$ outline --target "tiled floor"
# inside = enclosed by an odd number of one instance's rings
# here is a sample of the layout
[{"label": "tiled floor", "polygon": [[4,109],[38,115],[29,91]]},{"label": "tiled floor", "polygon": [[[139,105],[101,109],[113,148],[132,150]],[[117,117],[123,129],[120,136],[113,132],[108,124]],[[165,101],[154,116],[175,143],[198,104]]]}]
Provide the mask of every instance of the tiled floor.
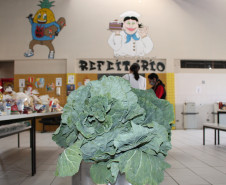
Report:
[{"label": "tiled floor", "polygon": [[[174,130],[172,134],[172,143],[173,147],[166,159],[171,165],[171,168],[166,170],[164,180],[160,185],[207,185],[211,184],[216,185],[226,185],[226,133],[221,131],[221,145],[215,146],[213,141],[214,137],[214,130],[206,130],[206,145],[202,146],[202,130]],[[29,132],[21,133],[21,148],[17,149],[17,137],[16,135],[0,139],[0,185],[72,185],[71,177],[61,178],[54,176],[54,173],[58,156],[62,151],[51,139],[51,133],[37,133],[36,137],[37,145],[37,173],[34,177],[30,176],[30,161],[29,136]]]}]

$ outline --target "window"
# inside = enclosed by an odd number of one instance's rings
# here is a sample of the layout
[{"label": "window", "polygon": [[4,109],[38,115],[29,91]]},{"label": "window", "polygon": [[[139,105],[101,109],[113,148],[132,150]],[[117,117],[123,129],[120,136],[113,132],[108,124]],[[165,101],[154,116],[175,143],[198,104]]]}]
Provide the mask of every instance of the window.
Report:
[{"label": "window", "polygon": [[206,60],[181,60],[180,63],[181,68],[200,68],[217,69],[222,69],[226,68],[226,61],[216,61],[212,60],[214,61]]}]

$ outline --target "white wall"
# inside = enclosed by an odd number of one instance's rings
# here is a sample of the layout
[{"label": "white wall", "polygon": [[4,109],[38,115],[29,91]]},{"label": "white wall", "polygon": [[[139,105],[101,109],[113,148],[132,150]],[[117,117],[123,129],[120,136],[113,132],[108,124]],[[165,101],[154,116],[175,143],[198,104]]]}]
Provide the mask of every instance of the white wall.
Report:
[{"label": "white wall", "polygon": [[[157,0],[142,0],[140,4],[138,0],[56,0],[52,9],[55,14],[56,19],[62,16],[66,18],[67,25],[53,42],[55,47],[56,52],[55,59],[68,59],[68,72],[74,72],[76,58],[113,58],[113,51],[108,45],[107,41],[111,33],[107,30],[109,22],[119,17],[120,14],[128,10],[135,10],[141,14],[140,22],[150,27],[150,35],[154,44],[154,49],[145,57],[154,57],[167,59],[167,68],[169,72],[173,72],[173,62],[175,58],[216,59],[222,59],[226,58],[226,39],[225,34],[226,26],[225,22],[226,14],[226,1],[218,0],[167,0],[163,1]],[[0,32],[0,60],[9,59],[7,60],[24,59],[23,53],[27,50],[31,37],[31,26],[26,17],[31,13],[35,14],[39,8],[36,4],[40,4],[38,0],[22,0],[18,1],[12,0],[0,1],[0,23],[1,27]],[[31,59],[47,59],[48,51],[47,47],[35,46],[35,55]]]},{"label": "white wall", "polygon": [[181,114],[183,111],[183,106],[185,102],[195,102],[198,114],[197,117],[198,128],[201,128],[203,123],[208,122],[214,122],[213,113],[212,115],[214,103],[221,101],[224,102],[226,101],[226,73],[216,73],[217,70],[208,70],[204,73],[198,73],[194,70],[189,73],[175,73],[175,87],[176,109],[176,128],[183,128],[183,115]]},{"label": "white wall", "polygon": [[32,60],[16,60],[15,63],[15,74],[66,74],[67,72],[67,61],[62,59],[48,60],[39,60],[36,59]]},{"label": "white wall", "polygon": [[[56,20],[60,17],[65,17],[67,25],[53,42],[56,52],[55,59],[63,59],[67,60],[67,72],[70,73],[76,72],[77,68],[76,59],[81,58],[113,58],[113,51],[108,45],[107,41],[111,33],[107,30],[109,22],[119,17],[120,14],[128,10],[134,10],[141,14],[140,22],[150,27],[150,36],[153,41],[154,45],[152,52],[144,57],[153,58],[153,57],[166,59],[167,63],[167,72],[175,72],[174,63],[174,59],[226,59],[226,36],[225,32],[226,28],[226,1],[222,0],[140,0],[125,0],[56,0],[52,9],[55,14]],[[38,9],[39,0],[1,0],[0,3],[0,60],[25,60],[24,53],[28,48],[29,43],[31,39],[31,26],[26,17],[31,13],[35,14]],[[225,76],[215,74],[211,76],[219,81],[212,82],[208,72],[205,77],[196,75],[198,81],[192,78],[196,82],[189,89],[190,94],[182,95],[181,89],[185,87],[186,82],[192,82],[186,79],[194,76],[193,75],[187,76],[189,74],[175,74],[176,86],[176,111],[187,97],[191,100],[197,101],[198,104],[212,104],[216,95],[224,99],[224,94],[225,88],[220,85],[217,85],[218,91],[214,90],[216,84],[223,84]],[[35,50],[35,56],[26,61],[40,59],[46,60],[48,56],[48,48],[36,45]],[[201,83],[201,79],[205,79],[207,83],[203,87],[203,96],[194,93],[194,88]],[[211,101],[209,101],[210,94],[206,93],[211,88]],[[182,126],[181,117],[177,118]],[[211,112],[209,105],[208,112]]]}]

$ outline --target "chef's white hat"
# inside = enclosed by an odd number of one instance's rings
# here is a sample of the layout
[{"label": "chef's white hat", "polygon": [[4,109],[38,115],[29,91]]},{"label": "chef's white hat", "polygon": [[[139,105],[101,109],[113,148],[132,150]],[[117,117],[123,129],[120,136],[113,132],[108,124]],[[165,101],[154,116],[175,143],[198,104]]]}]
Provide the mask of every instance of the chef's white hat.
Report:
[{"label": "chef's white hat", "polygon": [[127,11],[123,13],[119,16],[122,18],[127,17],[133,17],[131,16],[136,17],[138,17],[136,18],[140,17],[140,14],[136,13],[138,12],[132,11]]}]

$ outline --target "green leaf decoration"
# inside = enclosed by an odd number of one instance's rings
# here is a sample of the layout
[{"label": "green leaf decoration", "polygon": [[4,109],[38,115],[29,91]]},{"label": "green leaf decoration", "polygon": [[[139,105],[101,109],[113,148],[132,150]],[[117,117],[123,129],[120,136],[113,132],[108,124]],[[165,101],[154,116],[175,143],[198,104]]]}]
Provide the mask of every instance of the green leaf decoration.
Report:
[{"label": "green leaf decoration", "polygon": [[153,129],[149,129],[149,128],[138,125],[137,125],[132,122],[132,127],[130,131],[131,132],[126,132],[119,135],[114,139],[114,145],[117,149],[117,153],[123,152],[135,148],[144,143],[147,143],[151,141],[155,136],[155,132],[152,132]]},{"label": "green leaf decoration", "polygon": [[119,169],[121,173],[125,173],[127,181],[133,184],[134,185],[147,185],[145,184],[153,185],[157,185],[163,180],[164,176],[164,171],[165,169],[170,167],[169,164],[168,164],[161,159],[155,156],[149,155],[141,151],[137,150],[133,150],[125,153],[119,157]]},{"label": "green leaf decoration", "polygon": [[143,108],[146,110],[146,114],[145,119],[141,124],[143,125],[151,123],[153,121],[157,122],[158,124],[163,125],[167,130],[170,137],[171,135],[171,122],[173,122],[174,118],[174,116],[173,105],[171,104],[167,101],[156,97],[153,90],[152,89],[144,91],[142,91],[138,89],[132,89],[133,92],[137,95],[138,99],[138,104]]},{"label": "green leaf decoration", "polygon": [[52,138],[58,145],[64,148],[66,148],[70,146],[71,144],[75,143],[75,142],[77,139],[78,132],[75,127],[76,126],[69,127],[68,125],[64,124],[61,123],[61,126],[57,128],[57,129],[53,135]]},{"label": "green leaf decoration", "polygon": [[54,7],[53,3],[56,1],[53,1],[49,2],[49,0],[44,0],[39,2],[41,3],[37,5],[40,6],[42,8],[47,8],[48,9],[52,7],[53,5]]},{"label": "green leaf decoration", "polygon": [[118,176],[112,176],[112,173],[110,168],[108,168],[108,163],[104,162],[100,162],[100,163],[93,164],[90,169],[90,175],[94,183],[98,184],[102,184],[113,183],[116,181],[116,177]]},{"label": "green leaf decoration", "polygon": [[153,122],[147,125],[148,127],[153,129],[152,132],[156,134],[151,141],[152,142],[149,142],[140,147],[139,149],[149,154],[156,155],[160,153],[164,156],[167,156],[167,151],[171,149],[171,144],[168,139],[168,133],[165,127],[155,122]]},{"label": "green leaf decoration", "polygon": [[126,132],[126,128],[119,128],[115,130],[113,130],[95,138],[95,139],[89,142],[88,142],[81,147],[81,150],[83,154],[83,159],[86,160],[91,160],[94,162],[98,162],[102,160],[109,159],[116,154],[116,149],[114,145],[114,140],[117,136],[122,134],[122,133]]},{"label": "green leaf decoration", "polygon": [[108,168],[110,165],[111,174],[113,178],[113,181],[110,183],[114,183],[116,181],[119,171],[119,164],[115,162],[111,162],[109,166],[108,164]]},{"label": "green leaf decoration", "polygon": [[95,183],[100,184],[115,183],[119,172],[125,174],[128,181],[134,185],[153,185],[158,184],[163,180],[165,168],[170,166],[164,161],[168,152],[171,148],[171,123],[174,118],[173,106],[168,101],[158,99],[152,90],[143,91],[145,90],[134,89],[130,86],[129,82],[120,77],[104,76],[99,80],[90,82],[85,86],[80,87],[68,95],[67,103],[64,107],[62,117],[61,125],[55,132],[52,138],[57,144],[65,149],[59,158],[57,165],[56,175],[63,176],[71,176],[78,172],[81,161],[93,163],[90,170],[91,177]]},{"label": "green leaf decoration", "polygon": [[82,154],[80,150],[80,147],[82,142],[80,141],[81,142],[77,142],[66,149],[64,151],[60,156],[58,160],[56,172],[55,174],[58,176],[63,176],[61,177],[67,176],[71,176],[75,174],[79,171],[80,164],[82,159]]}]

